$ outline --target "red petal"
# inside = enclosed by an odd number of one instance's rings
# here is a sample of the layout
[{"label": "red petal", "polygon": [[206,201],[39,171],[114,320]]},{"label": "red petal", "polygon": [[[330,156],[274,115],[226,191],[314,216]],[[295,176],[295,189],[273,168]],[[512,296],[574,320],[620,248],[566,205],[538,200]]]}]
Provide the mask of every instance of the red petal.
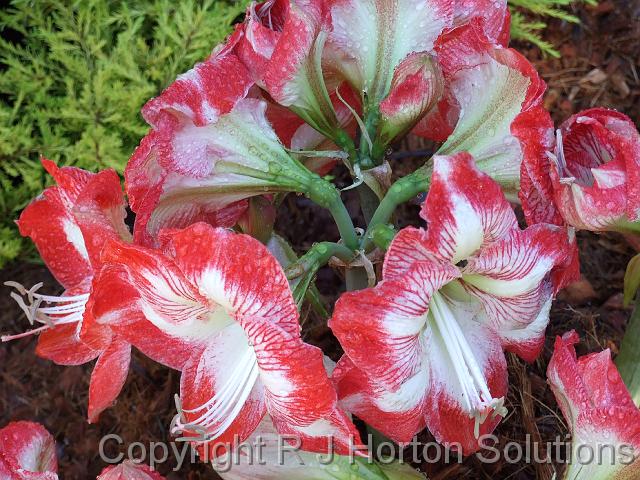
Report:
[{"label": "red petal", "polygon": [[506,2],[490,0],[463,0],[455,2],[454,19],[454,25],[460,25],[469,22],[475,19],[479,19],[485,33],[490,40],[504,46],[508,43],[509,35],[509,12]]},{"label": "red petal", "polygon": [[483,305],[489,324],[501,338],[505,348],[518,354],[528,361],[533,361],[539,354],[544,343],[544,335],[549,318],[549,312],[553,291],[550,275],[558,267],[562,267],[570,260],[571,250],[568,237],[565,229],[544,224],[539,224],[522,231],[517,229],[512,231],[510,236],[499,241],[482,250],[477,256],[470,258],[462,273],[465,286],[471,294],[477,297]]},{"label": "red petal", "polygon": [[401,277],[383,281],[373,288],[343,294],[337,302],[329,325],[345,352],[358,368],[370,375],[374,381],[390,390],[395,390],[425,367],[422,361],[426,348],[421,339],[432,294],[459,275],[458,270],[450,265],[431,262],[421,262],[413,265],[411,269]]},{"label": "red petal", "polygon": [[511,129],[513,134],[517,137],[523,150],[523,160],[521,166],[521,188],[519,194],[526,220],[529,225],[540,223],[550,223],[563,226],[564,221],[555,205],[552,184],[549,174],[549,160],[547,153],[553,150],[555,139],[553,122],[548,112],[542,106],[528,112],[521,114],[512,125]]},{"label": "red petal", "polygon": [[427,222],[429,227],[427,231],[429,249],[437,253],[443,258],[455,263],[467,258],[479,249],[504,237],[518,227],[515,215],[499,186],[488,176],[477,169],[471,156],[463,152],[451,157],[434,156],[434,169],[429,192],[420,214]]},{"label": "red petal", "polygon": [[80,365],[88,362],[96,358],[101,353],[101,349],[97,348],[84,342],[80,337],[77,324],[72,323],[56,326],[43,332],[39,338],[36,353],[40,356],[50,360],[60,365]]},{"label": "red petal", "polygon": [[105,468],[97,478],[96,480],[165,480],[165,478],[155,471],[146,465],[134,462],[126,459],[124,462],[118,465],[113,465]]},{"label": "red petal", "polygon": [[410,442],[416,434],[425,428],[427,423],[425,412],[429,401],[428,390],[428,374],[424,372],[419,372],[396,391],[391,391],[376,383],[367,372],[358,369],[350,359],[345,355],[340,360],[333,373],[333,377],[338,393],[342,407],[365,421],[374,428],[390,438],[398,442]]},{"label": "red petal", "polygon": [[127,378],[131,356],[131,345],[127,342],[118,339],[114,339],[110,346],[100,355],[92,373],[89,391],[89,398],[88,415],[89,423],[96,423],[101,412],[112,405],[119,394]]},{"label": "red petal", "polygon": [[215,229],[203,222],[179,231],[168,231],[163,234],[165,249],[191,283],[197,285],[202,295],[228,306],[237,318],[256,316],[267,322],[276,324],[292,335],[299,336],[298,312],[287,281],[281,266],[265,246],[255,239],[247,235],[237,234],[221,228]]},{"label": "red petal", "polygon": [[[438,442],[453,447],[457,444],[461,446],[462,454],[467,455],[475,452],[482,447],[474,433],[475,422],[463,405],[463,396],[459,384],[452,375],[453,367],[446,354],[447,346],[431,337],[429,341],[430,345],[427,362],[431,366],[429,400],[425,414],[428,427]],[[460,327],[487,382],[491,395],[495,398],[506,397],[508,381],[506,360],[499,342],[491,331],[459,314],[456,318]],[[479,437],[491,433],[500,421],[500,416],[493,417],[490,411],[488,418],[479,427]]]},{"label": "red petal", "polygon": [[69,199],[60,187],[48,187],[42,195],[34,200],[25,208],[17,222],[22,235],[31,237],[45,263],[60,284],[67,288],[77,287],[83,285],[88,289],[93,271],[81,231],[71,213],[72,206]]},{"label": "red petal", "polygon": [[245,97],[249,89],[253,84],[246,69],[235,55],[218,55],[198,64],[191,70],[181,75],[158,97],[151,100],[143,107],[142,112],[145,119],[152,127],[159,128],[166,121],[171,121],[175,118],[185,117],[198,126],[204,126],[215,122],[220,115],[230,112],[238,100]]},{"label": "red petal", "polygon": [[[204,407],[217,393],[228,398],[232,394],[238,394],[233,401],[218,403],[218,407],[210,410],[218,419],[207,426],[206,433],[210,435],[218,430],[222,430],[211,439],[212,445],[229,442],[233,444],[237,441],[242,442],[252,434],[259,424],[266,412],[264,388],[261,382],[253,379],[253,384],[247,383],[245,388],[239,382],[248,382],[249,372],[245,370],[238,371],[240,364],[239,359],[246,355],[250,347],[247,343],[247,338],[243,331],[237,324],[233,324],[222,331],[208,341],[207,348],[199,354],[195,354],[185,365],[181,378],[180,396],[183,410],[198,410],[184,413],[186,422],[195,422],[203,426],[197,419],[208,411]],[[185,436],[196,437],[202,432],[191,433],[187,431]],[[238,388],[229,392],[230,382]],[[222,405],[228,407],[224,412],[220,411]],[[245,392],[246,398],[239,394]]]},{"label": "red petal", "polygon": [[[10,423],[0,430],[0,473],[3,473],[2,457],[4,460],[4,468],[15,474],[15,478],[10,476],[8,480],[20,479],[47,480],[56,479],[57,463],[54,437],[43,427],[36,423],[24,421]],[[42,473],[36,476],[32,473]]]}]

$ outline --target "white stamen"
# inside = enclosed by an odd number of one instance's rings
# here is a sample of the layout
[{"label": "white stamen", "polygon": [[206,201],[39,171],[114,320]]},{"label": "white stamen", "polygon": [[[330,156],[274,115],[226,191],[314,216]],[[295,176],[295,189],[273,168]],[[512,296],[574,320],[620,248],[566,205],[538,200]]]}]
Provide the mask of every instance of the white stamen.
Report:
[{"label": "white stamen", "polygon": [[9,341],[39,333],[59,325],[77,323],[77,334],[79,334],[86,304],[89,297],[89,293],[70,296],[58,296],[44,295],[37,292],[44,285],[40,282],[29,289],[16,282],[8,281],[3,284],[18,290],[9,294],[24,312],[30,324],[40,323],[42,326],[17,335],[9,335],[1,337],[2,342]]},{"label": "white stamen", "polygon": [[462,391],[462,399],[466,410],[470,412],[470,417],[475,419],[474,432],[475,437],[479,439],[479,428],[487,419],[491,411],[493,411],[493,419],[496,415],[505,416],[507,412],[504,406],[504,398],[493,398],[491,394],[484,375],[473,352],[445,298],[439,293],[435,293],[432,298],[429,311],[433,320],[434,332],[439,333],[453,366],[455,374]]},{"label": "white stamen", "polygon": [[[176,398],[176,405],[178,412],[172,421],[171,430],[173,434],[188,432],[195,432],[201,437],[182,437],[177,439],[183,441],[197,441],[206,442],[219,436],[227,430],[239,414],[251,392],[259,375],[259,371],[255,354],[253,348],[249,347],[227,380],[207,402],[193,409],[183,409],[179,398]],[[188,422],[184,414],[199,414],[197,418]]]}]

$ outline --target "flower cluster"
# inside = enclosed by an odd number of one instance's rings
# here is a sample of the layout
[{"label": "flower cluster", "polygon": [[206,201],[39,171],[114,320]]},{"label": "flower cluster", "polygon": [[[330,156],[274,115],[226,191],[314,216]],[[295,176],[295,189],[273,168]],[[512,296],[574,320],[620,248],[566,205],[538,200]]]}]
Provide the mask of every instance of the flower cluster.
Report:
[{"label": "flower cluster", "polygon": [[[249,6],[245,19],[223,45],[144,106],[142,113],[150,128],[125,170],[125,195],[115,171],[92,173],[42,160],[56,183],[25,208],[18,223],[22,234],[30,237],[65,292],[58,296],[43,293],[42,284],[28,288],[11,281],[12,294],[35,329],[2,340],[39,334],[37,354],[62,365],[78,365],[97,359],[91,379],[88,416],[92,423],[116,400],[128,373],[132,345],[159,363],[182,372],[172,433],[206,453],[230,456],[234,445],[261,433],[296,437],[304,454],[329,450],[347,456],[360,441],[353,415],[397,442],[406,442],[426,427],[441,442],[469,454],[483,447],[478,441],[504,418],[508,380],[505,350],[531,363],[541,354],[553,296],[579,275],[575,229],[635,231],[640,230],[640,136],[627,116],[597,108],[569,118],[556,133],[541,101],[546,86],[525,58],[508,46],[509,17],[505,1],[431,0],[270,0]],[[318,301],[313,284],[315,272],[329,261],[345,271],[347,287],[327,322],[345,353],[335,366],[320,349],[303,341],[299,309],[308,297]],[[302,194],[332,214],[341,236],[340,242],[320,241],[298,259],[286,240],[272,232],[277,210],[288,193]],[[437,147],[423,166],[392,184],[394,165],[388,154],[398,140],[410,134],[429,138]],[[360,194],[366,225],[355,226],[328,172],[347,170]],[[420,213],[427,227],[407,227],[397,231],[390,225],[395,207],[427,191]],[[240,465],[224,478],[283,478],[277,466]],[[558,353],[550,369],[557,393],[569,389],[562,374],[576,358]],[[374,466],[359,478],[417,478],[414,471]],[[580,436],[585,412],[560,394]],[[521,201],[528,227],[521,229],[511,203]],[[135,478],[114,471],[99,478]],[[126,210],[136,213],[131,232]]]}]

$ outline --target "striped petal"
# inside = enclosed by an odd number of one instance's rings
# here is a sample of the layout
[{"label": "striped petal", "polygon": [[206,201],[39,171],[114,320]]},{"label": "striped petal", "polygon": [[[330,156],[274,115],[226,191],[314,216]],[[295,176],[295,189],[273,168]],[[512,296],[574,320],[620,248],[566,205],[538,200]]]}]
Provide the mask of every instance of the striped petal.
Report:
[{"label": "striped petal", "polygon": [[[574,345],[580,341],[575,330],[556,338],[554,352],[547,370],[548,380],[572,434],[573,458],[566,470],[568,475],[577,480],[606,478],[628,480],[636,478],[640,469],[640,458],[636,457],[640,446],[640,410],[635,404],[607,350],[577,358]],[[622,461],[619,455],[611,457],[611,447],[618,453],[622,445],[632,448],[635,459]],[[595,462],[579,461],[583,457],[576,455],[581,450],[586,451],[586,447],[597,453],[603,458]],[[603,444],[610,448],[603,449]]]},{"label": "striped petal", "polygon": [[640,135],[629,118],[617,112],[604,109],[591,109],[573,116],[564,123],[559,130],[555,154],[551,158],[550,175],[555,193],[556,204],[566,222],[577,228],[598,231],[617,229],[625,229],[629,221],[637,221],[640,217],[640,192],[636,184],[640,162]]},{"label": "striped petal", "polygon": [[11,422],[0,430],[0,473],[8,476],[8,480],[20,479],[31,480],[57,480],[57,467],[56,448],[54,439],[51,435],[41,424],[25,421]]},{"label": "striped petal", "polygon": [[443,36],[436,48],[448,88],[449,107],[445,111],[456,110],[460,112],[453,132],[437,152],[443,156],[465,151],[473,155],[480,169],[487,173],[514,195],[518,190],[520,170],[524,149],[512,130],[513,125],[520,115],[539,106],[546,86],[530,63],[514,50],[497,47],[486,35],[481,22],[474,21]]},{"label": "striped petal", "polygon": [[88,418],[90,423],[95,423],[98,419],[100,413],[111,406],[120,393],[125,382],[128,374],[131,357],[131,346],[128,342],[116,339],[102,353],[98,359],[91,376],[89,391]]},{"label": "striped petal", "polygon": [[428,262],[419,262],[401,277],[383,281],[373,288],[343,294],[337,302],[329,326],[338,339],[349,358],[361,369],[368,373],[376,382],[390,390],[395,390],[424,368],[422,360],[425,346],[421,339],[423,330],[426,326],[431,295],[459,275],[457,269],[444,263]]},{"label": "striped petal", "polygon": [[427,237],[429,249],[454,264],[469,257],[477,251],[506,236],[518,227],[515,215],[499,186],[488,176],[477,169],[471,156],[465,152],[451,157],[434,156],[434,168],[429,192],[420,214],[428,223]]},{"label": "striped petal", "polygon": [[371,426],[385,435],[399,442],[410,442],[416,434],[428,426],[425,412],[430,401],[429,392],[429,369],[426,365],[419,371],[405,382],[396,390],[391,390],[374,380],[366,371],[359,369],[349,357],[345,355],[341,359],[333,373],[332,378],[336,386],[341,406],[347,411],[366,421]]},{"label": "striped petal", "polygon": [[403,2],[397,2],[389,0],[333,0],[328,3],[331,26],[325,52],[325,59],[330,69],[337,71],[360,93],[366,92],[367,99],[376,104],[388,95],[396,67],[412,52],[431,52],[438,37],[442,31],[450,26],[453,18],[453,3],[437,0],[414,0]]},{"label": "striped petal", "polygon": [[535,360],[543,347],[545,332],[549,319],[549,311],[555,290],[551,275],[558,268],[562,267],[571,260],[571,246],[565,229],[545,224],[537,224],[523,231],[515,229],[510,236],[484,249],[476,256],[469,258],[466,266],[463,270],[463,283],[468,292],[479,300],[484,309],[488,324],[502,340],[503,347],[529,361]]}]

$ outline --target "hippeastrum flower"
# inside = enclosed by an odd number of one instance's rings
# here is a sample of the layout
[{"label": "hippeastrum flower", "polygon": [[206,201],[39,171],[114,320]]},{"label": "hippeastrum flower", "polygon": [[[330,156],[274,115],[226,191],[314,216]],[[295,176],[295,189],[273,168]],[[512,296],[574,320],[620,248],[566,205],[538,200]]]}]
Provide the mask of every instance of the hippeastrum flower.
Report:
[{"label": "hippeastrum flower", "polygon": [[550,274],[568,259],[568,240],[566,230],[542,223],[520,231],[515,215],[496,182],[476,168],[470,154],[462,153],[451,157],[436,156],[430,190],[420,213],[429,225],[427,231],[410,227],[401,230],[392,242],[385,258],[382,281],[373,288],[346,293],[338,300],[330,325],[346,352],[333,375],[343,407],[397,442],[407,442],[426,425],[440,442],[459,448],[466,454],[477,451],[479,435],[491,432],[505,414],[504,399],[507,389],[507,368],[503,350],[511,351],[528,361],[533,361],[541,350],[554,290]]},{"label": "hippeastrum flower", "polygon": [[4,480],[57,480],[57,462],[54,439],[44,427],[36,423],[25,421],[11,422],[0,430],[0,477]]},{"label": "hippeastrum flower", "polygon": [[323,75],[321,60],[326,34],[323,30],[323,0],[297,0],[292,2],[287,0],[273,0],[251,5],[248,9],[245,23],[239,27],[229,41],[240,59],[251,72],[256,83],[266,90],[275,101],[293,111],[316,130],[334,141],[344,135]]},{"label": "hippeastrum flower", "polygon": [[568,423],[572,437],[572,456],[563,478],[574,480],[632,480],[640,477],[640,409],[635,405],[612,360],[609,349],[577,358],[574,345],[579,342],[579,336],[574,330],[556,339],[554,352],[548,367],[548,380],[564,416]]},{"label": "hippeastrum flower", "polygon": [[272,420],[267,414],[254,433],[244,443],[254,448],[250,454],[246,447],[240,447],[233,451],[224,453],[211,461],[221,479],[226,480],[351,480],[357,479],[368,480],[424,480],[425,476],[407,465],[396,462],[381,464],[353,455],[349,456],[337,455],[330,456],[320,455],[302,450],[290,451],[283,449],[281,437],[275,428]]},{"label": "hippeastrum flower", "polygon": [[146,465],[134,462],[129,460],[126,460],[118,465],[112,465],[105,468],[97,478],[96,480],[165,480],[165,478]]},{"label": "hippeastrum flower", "polygon": [[[130,357],[130,345],[107,327],[93,322],[91,305],[96,299],[91,295],[93,279],[101,269],[100,253],[107,239],[119,239],[130,241],[131,235],[124,222],[126,209],[119,178],[115,171],[107,170],[95,174],[73,167],[58,168],[53,162],[43,159],[42,164],[58,184],[48,188],[25,208],[17,222],[22,235],[31,237],[46,265],[65,290],[61,296],[46,295],[40,292],[42,282],[29,289],[15,282],[5,282],[6,285],[15,287],[17,291],[12,294],[32,325],[37,323],[42,326],[21,334],[2,337],[3,342],[39,333],[36,354],[62,365],[79,365],[98,358],[91,377],[88,413],[89,421],[95,421],[100,413],[112,403],[119,393],[126,378]],[[126,302],[129,296],[117,300]]]},{"label": "hippeastrum flower", "polygon": [[[616,230],[623,231],[640,231],[640,135],[631,119],[618,112],[601,108],[595,108],[573,115],[558,128],[554,154],[549,154],[545,169],[538,170],[539,176],[536,181],[547,186],[547,196],[552,191],[553,204],[568,224],[578,229],[597,231]],[[526,205],[527,208],[535,208],[535,206]]]},{"label": "hippeastrum flower", "polygon": [[547,138],[544,130],[535,128],[547,114],[541,105],[546,86],[530,63],[516,51],[496,44],[486,33],[485,23],[477,18],[442,35],[435,46],[438,61],[444,76],[445,91],[443,99],[435,110],[422,121],[413,132],[444,143],[438,151],[439,155],[451,155],[464,151],[473,155],[479,168],[487,173],[503,187],[507,193],[515,195],[518,191],[521,163],[535,145],[543,144]]},{"label": "hippeastrum flower", "polygon": [[219,226],[233,226],[246,207],[245,198],[271,192],[312,192],[324,183],[287,152],[266,118],[267,101],[249,94],[254,84],[248,70],[227,47],[181,76],[158,97],[150,101],[143,107],[142,114],[152,128],[132,157],[125,172],[128,193],[132,208],[137,214],[134,235],[137,244],[155,245],[161,228],[183,228],[197,221],[204,221]]},{"label": "hippeastrum flower", "polygon": [[[277,261],[261,243],[249,236],[198,223],[184,230],[164,231],[160,237],[161,248],[157,250],[115,241],[105,248],[103,259],[114,268],[122,283],[139,295],[139,299],[120,312],[119,318],[144,318],[169,337],[170,341],[184,344],[179,413],[174,422],[173,431],[183,433],[196,443],[242,441],[251,435],[268,411],[280,433],[299,436],[305,449],[315,451],[326,448],[326,437],[332,434],[339,450],[349,443],[349,435],[357,435],[351,422],[336,406],[336,393],[324,370],[322,351],[301,341],[297,309],[283,271]],[[166,351],[166,342],[154,344],[150,341],[133,343],[152,358],[171,357]],[[142,327],[136,334],[140,338],[148,334]],[[176,359],[166,358],[165,363],[170,365],[178,363]],[[117,297],[119,289],[110,293]]]}]

